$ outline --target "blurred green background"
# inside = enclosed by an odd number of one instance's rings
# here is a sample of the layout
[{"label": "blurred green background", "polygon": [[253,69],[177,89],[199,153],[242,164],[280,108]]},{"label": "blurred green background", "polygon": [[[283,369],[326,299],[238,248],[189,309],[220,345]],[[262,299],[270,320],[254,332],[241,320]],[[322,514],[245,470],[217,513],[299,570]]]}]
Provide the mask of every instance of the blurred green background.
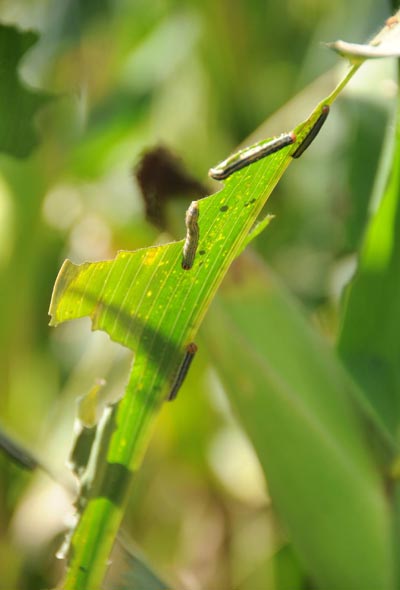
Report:
[{"label": "blurred green background", "polygon": [[[52,95],[35,117],[39,143],[26,158],[0,153],[0,329],[1,423],[54,470],[62,472],[72,441],[76,398],[90,390],[97,379],[106,379],[105,395],[115,398],[122,393],[132,357],[103,333],[91,333],[88,320],[49,330],[47,311],[54,281],[65,257],[77,262],[113,257],[118,249],[142,248],[165,238],[145,220],[143,203],[131,171],[145,149],[161,144],[176,152],[189,173],[207,185],[207,170],[247,139],[278,134],[295,126],[332,87],[345,66],[321,42],[340,38],[361,42],[373,34],[390,14],[389,2],[316,0],[248,1],[116,0],[64,1],[4,0],[0,2],[0,23],[38,32],[39,37],[19,63],[19,74],[30,91]],[[188,590],[312,589],[296,558],[273,511],[257,459],[232,414],[217,376],[199,337],[200,352],[176,403],[165,406],[142,470],[137,478],[124,527],[156,568]],[[364,232],[382,144],[394,104],[396,90],[393,62],[367,63],[335,106],[320,136],[306,156],[292,166],[269,201],[267,210],[278,216],[253,246],[306,307],[312,321],[330,340],[336,337],[340,294],[355,267],[355,253]],[[71,498],[45,475],[25,473],[0,454],[0,588],[38,589],[56,584],[62,565],[54,559],[71,506]],[[184,212],[190,200],[181,197],[169,204],[168,217],[174,238],[184,237]],[[17,126],[19,105],[11,98],[6,107]],[[210,193],[219,187],[209,182]]]}]

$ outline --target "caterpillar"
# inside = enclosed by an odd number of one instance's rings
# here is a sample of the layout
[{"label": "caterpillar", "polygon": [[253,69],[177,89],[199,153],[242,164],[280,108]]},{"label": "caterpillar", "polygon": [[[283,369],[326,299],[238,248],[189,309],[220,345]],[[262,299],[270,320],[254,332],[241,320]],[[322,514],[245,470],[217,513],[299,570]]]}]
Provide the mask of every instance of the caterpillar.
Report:
[{"label": "caterpillar", "polygon": [[308,134],[302,142],[297,148],[292,155],[293,158],[299,158],[310,145],[316,137],[326,120],[330,111],[330,107],[327,105],[322,106],[322,112]]},{"label": "caterpillar", "polygon": [[296,135],[293,133],[287,133],[267,142],[263,142],[255,146],[246,148],[236,153],[209,170],[209,176],[216,180],[223,180],[227,178],[232,174],[251,164],[280,150],[296,141]]},{"label": "caterpillar", "polygon": [[187,232],[185,242],[183,248],[182,268],[185,270],[191,269],[193,265],[198,245],[199,235],[198,219],[199,215],[198,202],[193,200],[187,211],[185,220]]},{"label": "caterpillar", "polygon": [[0,430],[0,449],[4,451],[8,456],[22,467],[28,470],[33,470],[40,465],[37,460],[31,453],[16,442],[6,434]]},{"label": "caterpillar", "polygon": [[180,388],[181,387],[190,367],[194,357],[198,349],[197,345],[193,342],[192,342],[186,346],[185,356],[182,362],[176,375],[175,379],[168,396],[166,401],[173,401],[176,397]]}]

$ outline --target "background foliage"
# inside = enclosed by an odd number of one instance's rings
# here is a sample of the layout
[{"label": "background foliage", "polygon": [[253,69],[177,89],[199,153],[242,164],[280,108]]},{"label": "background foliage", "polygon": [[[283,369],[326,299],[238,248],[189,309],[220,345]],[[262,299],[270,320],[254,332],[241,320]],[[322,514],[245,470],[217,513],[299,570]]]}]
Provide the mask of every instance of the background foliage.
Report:
[{"label": "background foliage", "polygon": [[[130,361],[129,354],[100,333],[91,334],[86,320],[54,330],[47,329],[47,311],[53,283],[62,260],[68,256],[75,262],[113,257],[117,250],[144,247],[158,239],[158,231],[145,221],[138,189],[131,172],[143,149],[161,143],[178,152],[189,172],[204,182],[207,169],[225,156],[266,120],[260,138],[292,128],[334,84],[335,74],[325,73],[339,61],[318,42],[342,37],[361,41],[371,35],[390,13],[390,6],[375,2],[334,3],[306,0],[279,2],[147,2],[141,1],[61,2],[1,1],[0,21],[38,33],[37,43],[30,34],[22,45],[19,71],[32,108],[44,104],[36,117],[39,143],[34,150],[31,135],[23,145],[30,155],[14,152],[0,154],[0,327],[1,421],[56,471],[61,471],[71,444],[76,397],[89,391],[98,378],[107,379],[104,395],[117,397],[123,389]],[[200,336],[198,358],[176,403],[164,409],[144,465],[137,478],[125,526],[156,568],[188,588],[307,588],[312,587],[272,509],[255,455],[237,424]],[[336,340],[340,315],[340,295],[355,266],[355,255],[364,234],[383,137],[394,103],[393,65],[390,61],[366,65],[334,109],[315,147],[288,171],[267,206],[278,217],[253,245],[305,308],[311,321],[329,340]],[[45,476],[27,474],[0,456],[0,589],[50,587],[60,576],[53,558],[71,499]],[[184,237],[183,214],[190,200],[183,194],[168,206],[168,221],[172,236]],[[19,92],[8,87],[8,100],[0,103],[16,130],[21,122]]]}]

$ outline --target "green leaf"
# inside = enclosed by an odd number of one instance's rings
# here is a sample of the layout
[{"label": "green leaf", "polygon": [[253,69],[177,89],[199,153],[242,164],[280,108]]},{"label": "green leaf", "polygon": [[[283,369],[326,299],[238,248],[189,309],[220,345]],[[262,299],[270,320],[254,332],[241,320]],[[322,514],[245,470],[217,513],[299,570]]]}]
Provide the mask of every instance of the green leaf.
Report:
[{"label": "green leaf", "polygon": [[[134,364],[124,398],[113,409],[110,419],[110,428],[104,428],[110,438],[102,443],[104,466],[98,468],[91,486],[91,495],[72,540],[72,560],[64,587],[76,589],[99,585],[104,571],[106,559],[112,544],[111,529],[115,531],[121,519],[132,473],[139,467],[158,412],[171,387],[188,345],[193,339],[208,307],[231,262],[238,254],[266,200],[291,160],[290,151],[294,145],[258,162],[227,179],[223,191],[199,201],[199,241],[196,258],[192,270],[181,269],[183,241],[131,252],[120,252],[114,260],[76,265],[68,261],[64,263],[56,283],[50,308],[53,325],[78,317],[91,316],[93,329],[103,329],[114,340],[136,351]],[[318,117],[318,107],[312,117]]]},{"label": "green leaf", "polygon": [[[397,432],[400,416],[399,408],[400,392],[400,369],[399,365],[400,349],[399,335],[400,329],[400,275],[399,271],[400,249],[400,143],[398,138],[387,183],[377,211],[371,218],[361,250],[357,272],[347,289],[345,297],[342,324],[338,345],[339,352],[355,378],[360,383],[366,396],[392,432]],[[399,139],[399,121],[396,134]]]},{"label": "green leaf", "polygon": [[76,265],[67,260],[60,271],[55,287],[50,308],[52,317],[51,325],[79,317],[91,316],[93,329],[105,330],[112,339],[135,351],[140,345],[148,349],[152,348],[154,339],[158,340],[152,361],[160,368],[164,348],[181,355],[185,344],[191,341],[212,298],[228,267],[241,248],[266,200],[290,161],[288,148],[239,172],[227,180],[223,191],[199,201],[199,220],[200,236],[195,263],[190,271],[183,270],[181,265],[184,240],[133,252],[121,251],[114,260]]},{"label": "green leaf", "polygon": [[299,124],[294,131],[297,141],[291,145],[237,172],[226,180],[222,191],[199,201],[199,242],[193,267],[189,271],[182,268],[183,241],[132,252],[121,251],[114,260],[76,265],[66,260],[57,279],[50,308],[52,325],[79,317],[90,316],[93,329],[105,330],[112,339],[135,351],[135,359],[124,397],[110,412],[102,432],[102,439],[96,443],[96,461],[93,478],[88,487],[87,501],[71,541],[71,556],[64,589],[78,590],[100,585],[106,566],[106,561],[122,516],[133,474],[140,464],[162,403],[167,398],[188,346],[192,341],[209,306],[231,263],[241,251],[267,199],[291,160],[290,156],[305,139],[323,112],[324,105],[334,100],[338,90],[317,106],[307,120]]},{"label": "green leaf", "polygon": [[250,263],[248,259],[236,262],[229,282],[224,283],[221,298],[212,308],[205,324],[209,350],[215,362],[240,422],[250,437],[265,472],[273,503],[287,528],[290,538],[308,571],[320,588],[328,590],[394,588],[394,570],[390,512],[381,478],[366,445],[355,403],[354,386],[332,350],[311,330],[297,307],[270,273],[259,263]]},{"label": "green leaf", "polygon": [[0,25],[0,85],[1,89],[0,100],[0,151],[8,153],[19,158],[28,156],[38,143],[37,133],[34,128],[34,118],[38,110],[49,101],[49,97],[43,93],[34,91],[21,82],[18,73],[19,62],[24,55],[38,40],[38,36],[32,32],[22,32],[11,26]]}]

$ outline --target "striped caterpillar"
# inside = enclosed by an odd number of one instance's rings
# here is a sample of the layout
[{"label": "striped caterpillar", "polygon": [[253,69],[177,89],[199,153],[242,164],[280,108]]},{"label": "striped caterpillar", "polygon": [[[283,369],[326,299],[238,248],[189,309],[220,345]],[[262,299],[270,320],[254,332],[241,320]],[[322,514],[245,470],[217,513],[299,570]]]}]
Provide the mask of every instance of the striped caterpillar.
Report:
[{"label": "striped caterpillar", "polygon": [[303,141],[297,148],[292,155],[293,158],[299,158],[315,139],[326,120],[330,111],[330,107],[327,105],[323,105],[321,114],[308,134]]},{"label": "striped caterpillar", "polygon": [[185,220],[187,232],[186,235],[186,239],[183,248],[182,269],[187,270],[192,268],[194,261],[198,244],[199,236],[199,229],[198,224],[199,210],[197,201],[193,201],[187,211]]},{"label": "striped caterpillar", "polygon": [[186,346],[186,351],[185,356],[175,378],[174,382],[172,386],[169,394],[167,398],[168,401],[171,401],[175,399],[182,384],[187,374],[192,362],[195,355],[198,349],[197,345],[193,342],[192,342]]},{"label": "striped caterpillar", "polygon": [[280,150],[289,145],[293,144],[296,140],[296,135],[293,133],[288,133],[267,142],[263,142],[255,146],[246,148],[234,154],[223,161],[215,167],[209,170],[209,176],[214,179],[219,180],[223,180],[227,178],[236,171],[240,170],[249,165]]}]

